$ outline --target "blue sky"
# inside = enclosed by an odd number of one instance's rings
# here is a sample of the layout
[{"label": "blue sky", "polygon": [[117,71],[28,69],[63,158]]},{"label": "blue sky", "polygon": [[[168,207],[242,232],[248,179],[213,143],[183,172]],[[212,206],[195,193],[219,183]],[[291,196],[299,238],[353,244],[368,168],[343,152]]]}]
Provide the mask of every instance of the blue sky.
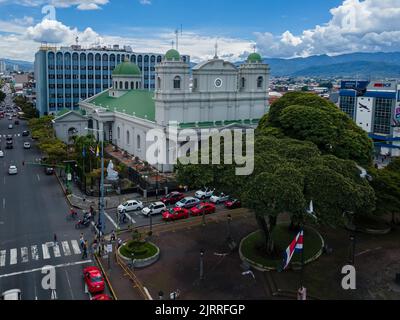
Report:
[{"label": "blue sky", "polygon": [[[284,1],[254,0],[248,2],[231,0],[58,0],[0,0],[0,55],[33,60],[33,55],[41,41],[45,41],[60,45],[71,44],[78,34],[83,45],[90,45],[94,43],[109,45],[116,43],[131,45],[135,50],[161,52],[169,47],[174,39],[173,30],[183,24],[180,50],[192,55],[196,61],[213,56],[214,44],[218,41],[221,55],[230,60],[241,58],[253,50],[254,44],[264,56],[284,58],[317,54],[337,54],[358,51],[392,51],[400,48],[397,38],[400,38],[400,17],[397,9],[400,5],[400,0],[288,0]],[[56,18],[44,23],[41,11],[46,4],[55,5]]]}]

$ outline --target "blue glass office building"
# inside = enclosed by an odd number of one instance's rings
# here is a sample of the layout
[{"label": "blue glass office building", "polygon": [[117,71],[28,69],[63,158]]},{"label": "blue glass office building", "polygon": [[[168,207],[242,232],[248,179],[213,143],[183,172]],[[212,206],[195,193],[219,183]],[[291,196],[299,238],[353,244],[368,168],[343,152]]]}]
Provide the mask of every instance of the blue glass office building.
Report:
[{"label": "blue glass office building", "polygon": [[[163,58],[163,54],[151,53],[137,53],[125,48],[120,50],[118,46],[111,48],[104,47],[100,48],[83,49],[79,46],[63,47],[58,49],[53,47],[44,46],[39,49],[35,56],[36,103],[36,107],[39,111],[41,115],[50,114],[56,114],[59,110],[68,109],[75,110],[79,109],[79,101],[86,99],[107,89],[112,86],[111,77],[112,72],[116,66],[127,59],[138,65],[142,74],[142,78],[143,88],[151,91],[155,89],[155,67],[157,63],[161,62]],[[184,61],[190,64],[190,56],[183,56]]]}]

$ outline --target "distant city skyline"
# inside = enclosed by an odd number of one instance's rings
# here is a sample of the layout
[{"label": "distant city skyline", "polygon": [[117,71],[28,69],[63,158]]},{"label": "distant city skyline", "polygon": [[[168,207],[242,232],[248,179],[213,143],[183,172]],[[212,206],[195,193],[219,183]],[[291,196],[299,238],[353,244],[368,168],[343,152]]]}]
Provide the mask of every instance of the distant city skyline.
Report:
[{"label": "distant city skyline", "polygon": [[[179,30],[179,48],[182,53],[190,55],[194,63],[214,57],[214,44],[218,42],[219,54],[222,58],[232,61],[240,60],[254,50],[254,45],[264,57],[281,57],[285,58],[321,54],[334,55],[355,52],[400,51],[400,0],[336,0],[326,1],[308,0],[300,1],[288,0],[284,2],[257,0],[252,1],[251,5],[224,0],[203,0],[199,3],[194,1],[171,0],[20,0],[0,0],[0,46],[1,58],[7,58],[32,61],[41,42],[48,42],[58,46],[74,44],[78,36],[81,45],[130,45],[134,51],[145,52],[164,52],[171,48],[175,37],[175,29]],[[42,8],[49,4],[56,6],[55,12],[45,10],[42,14]]]}]

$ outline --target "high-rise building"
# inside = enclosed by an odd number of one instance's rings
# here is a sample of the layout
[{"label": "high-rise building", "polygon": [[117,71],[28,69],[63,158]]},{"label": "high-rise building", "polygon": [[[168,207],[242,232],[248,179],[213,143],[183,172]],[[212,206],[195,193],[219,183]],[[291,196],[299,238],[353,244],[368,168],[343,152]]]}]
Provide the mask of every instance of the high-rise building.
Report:
[{"label": "high-rise building", "polygon": [[6,64],[4,60],[0,60],[0,73],[6,73]]},{"label": "high-rise building", "polygon": [[[48,114],[55,114],[60,110],[66,109],[75,110],[79,109],[79,101],[84,100],[97,94],[111,87],[112,85],[111,75],[115,67],[124,61],[128,60],[137,65],[141,72],[143,89],[150,91],[155,90],[155,66],[162,61],[164,55],[155,53],[134,53],[130,47],[121,48],[116,44],[112,48],[102,47],[98,47],[86,49],[78,45],[73,46],[57,48],[44,46],[39,49],[35,56],[35,69],[36,91],[37,96],[36,107],[39,111],[41,115]],[[189,64],[190,60],[190,56],[183,56],[184,61]]]},{"label": "high-rise building", "polygon": [[377,148],[384,154],[390,154],[393,156],[400,156],[400,82],[396,81],[342,81],[341,86],[339,104],[340,109],[351,117],[356,123],[360,127],[365,130],[374,141]]},{"label": "high-rise building", "polygon": [[13,71],[15,72],[19,72],[19,66],[15,64],[13,66]]}]

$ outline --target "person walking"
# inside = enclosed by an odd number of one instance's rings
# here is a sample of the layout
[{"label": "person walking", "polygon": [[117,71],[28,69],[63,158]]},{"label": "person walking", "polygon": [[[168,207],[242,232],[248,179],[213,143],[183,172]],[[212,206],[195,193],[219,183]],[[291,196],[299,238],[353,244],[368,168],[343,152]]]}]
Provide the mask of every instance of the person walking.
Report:
[{"label": "person walking", "polygon": [[53,236],[54,244],[57,244],[57,236],[55,232],[54,234],[54,238]]},{"label": "person walking", "polygon": [[82,250],[84,247],[84,242],[85,244],[84,237],[83,233],[81,233],[80,236],[80,245]]},{"label": "person walking", "polygon": [[88,249],[87,244],[87,240],[85,243],[84,241],[83,252],[82,259],[86,259],[88,255],[87,251]]}]

